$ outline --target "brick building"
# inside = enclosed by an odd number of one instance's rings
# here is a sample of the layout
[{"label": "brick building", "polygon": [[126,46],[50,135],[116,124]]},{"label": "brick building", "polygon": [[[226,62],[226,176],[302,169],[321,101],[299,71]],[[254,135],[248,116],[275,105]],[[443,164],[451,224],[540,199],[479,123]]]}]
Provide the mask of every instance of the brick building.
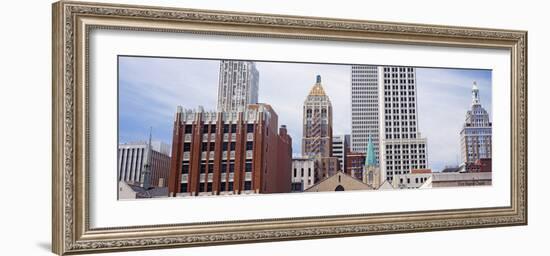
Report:
[{"label": "brick building", "polygon": [[184,110],[178,107],[174,122],[172,152],[172,158],[169,181],[169,196],[223,195],[228,194],[271,193],[291,192],[291,185],[292,141],[286,130],[285,126],[278,127],[278,116],[269,104],[249,104],[243,112],[205,112],[201,107],[197,110]]},{"label": "brick building", "polygon": [[492,159],[490,158],[480,158],[482,159],[477,159],[475,162],[471,163],[466,163],[466,172],[491,172],[492,170]]},{"label": "brick building", "polygon": [[346,168],[345,173],[357,179],[362,179],[362,175],[365,162],[366,158],[366,154],[365,153],[355,152],[347,152],[346,157]]}]

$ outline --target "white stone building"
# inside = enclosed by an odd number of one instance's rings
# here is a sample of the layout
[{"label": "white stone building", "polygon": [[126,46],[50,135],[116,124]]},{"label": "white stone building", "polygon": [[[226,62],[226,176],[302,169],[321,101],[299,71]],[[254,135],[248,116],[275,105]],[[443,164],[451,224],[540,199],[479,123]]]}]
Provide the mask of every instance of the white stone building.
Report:
[{"label": "white stone building", "polygon": [[377,66],[359,65],[353,65],[351,68],[351,105],[352,109],[351,124],[352,131],[351,136],[351,151],[362,153],[366,153],[369,136],[372,138],[377,161],[379,161],[379,89],[378,82],[379,70]]},{"label": "white stone building", "polygon": [[304,158],[292,158],[292,192],[300,192],[305,190],[314,185],[315,181],[315,175],[317,163],[316,159]]},{"label": "white stone building", "polygon": [[333,156],[338,158],[340,166],[340,171],[345,171],[346,169],[346,163],[345,163],[347,152],[349,151],[350,135],[334,135],[332,139],[332,148]]},{"label": "white stone building", "polygon": [[471,109],[467,111],[464,125],[460,133],[460,138],[462,161],[465,163],[472,163],[477,160],[491,158],[492,138],[492,124],[490,120],[488,112],[483,107],[480,102],[479,93],[479,89],[475,81],[472,88],[472,100]]},{"label": "white stone building", "polygon": [[247,104],[254,104],[258,103],[259,77],[259,73],[254,62],[246,61],[224,60],[220,62],[220,65],[217,110],[220,112],[230,112],[245,111]]},{"label": "white stone building", "polygon": [[416,83],[416,69],[411,67],[382,66],[378,67],[379,75],[379,89],[381,93],[379,95],[380,107],[379,111],[380,119],[380,163],[383,179],[393,182],[393,175],[409,174],[412,169],[426,169],[428,164],[427,147],[427,138],[422,138],[418,129]]}]

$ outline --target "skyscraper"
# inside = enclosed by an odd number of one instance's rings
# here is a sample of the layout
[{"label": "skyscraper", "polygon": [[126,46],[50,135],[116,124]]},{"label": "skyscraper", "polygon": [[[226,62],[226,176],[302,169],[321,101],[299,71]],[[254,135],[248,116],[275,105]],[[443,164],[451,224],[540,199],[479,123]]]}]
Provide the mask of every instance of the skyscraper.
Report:
[{"label": "skyscraper", "polygon": [[258,103],[259,71],[257,70],[254,62],[246,61],[224,60],[220,62],[218,97],[217,107],[218,112],[230,112],[245,111],[247,105]]},{"label": "skyscraper", "polygon": [[332,146],[332,106],[329,98],[326,94],[321,83],[321,76],[316,76],[316,82],[310,91],[304,103],[303,112],[303,127],[302,150],[302,156],[315,160],[318,167],[315,174],[315,184],[322,179],[334,175],[340,168],[338,157],[333,157]]},{"label": "skyscraper", "polygon": [[491,158],[491,148],[492,142],[491,138],[492,134],[492,124],[489,118],[488,112],[482,107],[479,96],[479,89],[476,82],[474,81],[472,89],[472,98],[471,109],[467,111],[464,125],[460,133],[461,152],[463,163],[473,163],[477,160]]},{"label": "skyscraper", "polygon": [[412,67],[383,66],[378,68],[379,77],[380,105],[379,113],[380,119],[380,164],[382,180],[386,179],[391,182],[394,175],[409,174],[411,169],[423,169],[427,168],[428,159],[427,154],[427,139],[423,138],[418,130],[416,84],[416,70]]},{"label": "skyscraper", "polygon": [[310,91],[304,103],[303,110],[303,128],[302,151],[302,156],[307,156],[332,157],[332,106],[329,98],[326,94],[321,84],[321,76],[317,75],[316,82]]},{"label": "skyscraper", "polygon": [[379,121],[378,66],[356,65],[351,66],[351,92],[352,116],[351,151],[355,152],[366,153],[369,135],[372,138],[376,159],[379,160]]},{"label": "skyscraper", "polygon": [[338,158],[339,160],[340,166],[340,170],[342,171],[346,171],[346,156],[348,152],[350,152],[349,144],[350,142],[350,135],[334,135],[332,141],[332,146],[333,156]]}]

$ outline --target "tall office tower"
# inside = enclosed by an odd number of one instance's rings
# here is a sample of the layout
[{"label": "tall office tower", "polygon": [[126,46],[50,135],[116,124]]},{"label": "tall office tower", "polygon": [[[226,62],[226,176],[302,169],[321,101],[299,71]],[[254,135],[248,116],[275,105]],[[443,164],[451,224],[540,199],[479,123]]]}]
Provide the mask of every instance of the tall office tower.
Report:
[{"label": "tall office tower", "polygon": [[302,151],[302,155],[311,157],[315,156],[324,157],[332,157],[332,106],[329,98],[326,94],[321,84],[321,76],[318,75],[315,84],[310,91],[304,103],[303,110],[303,128]]},{"label": "tall office tower", "polygon": [[218,112],[228,112],[245,111],[247,105],[258,103],[259,71],[257,70],[254,62],[246,61],[224,60],[220,62],[219,83],[217,108]]},{"label": "tall office tower", "polygon": [[379,158],[379,119],[378,70],[378,66],[356,65],[351,66],[351,95],[352,113],[351,151],[361,153],[365,153],[368,145],[368,138],[371,137],[374,147],[377,161]]},{"label": "tall office tower", "polygon": [[472,91],[472,100],[471,109],[467,111],[464,125],[460,133],[461,152],[463,163],[473,163],[477,160],[491,158],[491,148],[492,142],[491,138],[492,134],[492,124],[489,118],[489,113],[481,106],[479,95],[479,89],[476,82],[474,81]]},{"label": "tall office tower", "polygon": [[428,160],[427,153],[427,138],[422,138],[418,128],[416,84],[416,72],[415,68],[407,67],[384,66],[378,68],[379,75],[380,107],[379,111],[380,121],[380,167],[382,180],[386,179],[391,182],[394,175],[409,174],[411,169],[426,169]]},{"label": "tall office tower", "polygon": [[350,152],[349,144],[350,142],[350,135],[336,135],[338,136],[333,136],[332,142],[332,146],[333,156],[338,158],[340,166],[339,170],[342,171],[346,171],[346,156],[348,152]]}]

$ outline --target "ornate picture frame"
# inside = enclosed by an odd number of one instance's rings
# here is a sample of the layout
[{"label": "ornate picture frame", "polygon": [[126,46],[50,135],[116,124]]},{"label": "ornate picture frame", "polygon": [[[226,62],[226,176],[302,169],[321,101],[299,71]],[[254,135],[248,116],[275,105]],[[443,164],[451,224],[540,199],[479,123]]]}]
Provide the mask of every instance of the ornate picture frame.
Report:
[{"label": "ornate picture frame", "polygon": [[[523,31],[367,21],[201,10],[61,1],[53,4],[53,26],[52,95],[53,99],[52,144],[52,216],[52,251],[60,255],[78,253],[209,245],[383,234],[521,225],[527,225],[527,32]],[[511,120],[510,205],[505,207],[383,213],[253,220],[243,220],[206,223],[104,228],[90,228],[89,134],[90,130],[89,110],[89,33],[96,29],[102,29],[248,36],[253,37],[368,42],[409,45],[462,47],[486,49],[505,49],[511,52],[510,82],[511,86]]]}]

